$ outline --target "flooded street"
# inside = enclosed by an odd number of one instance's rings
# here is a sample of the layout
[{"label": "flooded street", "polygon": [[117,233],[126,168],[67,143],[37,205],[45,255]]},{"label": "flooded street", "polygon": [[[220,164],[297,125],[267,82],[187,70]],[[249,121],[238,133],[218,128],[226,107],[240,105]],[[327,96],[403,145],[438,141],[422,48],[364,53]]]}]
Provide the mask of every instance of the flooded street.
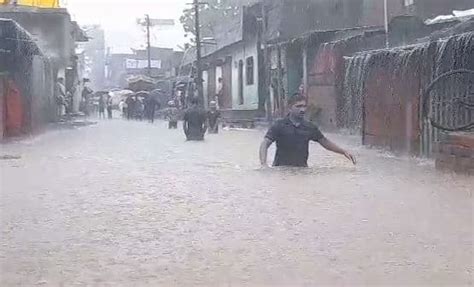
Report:
[{"label": "flooded street", "polygon": [[21,156],[21,158],[0,160],[1,176],[1,286],[245,286],[386,285],[473,285],[473,207],[472,192],[474,178],[435,171],[432,163],[395,157],[383,152],[362,147],[354,137],[327,135],[354,151],[360,163],[355,168],[343,158],[326,152],[316,144],[311,145],[310,169],[259,169],[258,148],[263,136],[263,131],[231,130],[208,136],[204,143],[185,142],[183,131],[168,131],[164,122],[152,124],[115,120],[77,129],[55,130],[31,139],[3,145],[1,155]]}]

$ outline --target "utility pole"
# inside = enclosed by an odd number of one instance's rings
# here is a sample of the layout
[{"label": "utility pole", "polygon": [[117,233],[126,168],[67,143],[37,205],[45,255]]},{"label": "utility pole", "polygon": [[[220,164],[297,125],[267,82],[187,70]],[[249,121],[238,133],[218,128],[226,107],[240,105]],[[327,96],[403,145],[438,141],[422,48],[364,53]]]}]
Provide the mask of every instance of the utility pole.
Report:
[{"label": "utility pole", "polygon": [[160,26],[158,27],[174,26],[175,24],[174,20],[172,19],[150,19],[150,15],[146,14],[144,19],[137,19],[137,24],[141,26],[145,26],[146,28],[147,44],[147,54],[148,62],[147,69],[147,73],[151,78],[152,66],[151,43],[151,28],[153,27]]},{"label": "utility pole", "polygon": [[193,0],[194,9],[195,13],[195,32],[196,40],[195,38],[196,44],[196,76],[195,83],[197,88],[198,94],[198,98],[201,102],[202,105],[204,99],[203,90],[203,85],[201,61],[201,43],[200,30],[199,7],[200,5],[199,0]]},{"label": "utility pole", "polygon": [[151,61],[151,52],[150,27],[151,26],[150,19],[149,15],[147,13],[146,18],[147,36],[147,47],[148,65],[148,76],[152,77],[151,76],[151,72],[152,68]]},{"label": "utility pole", "polygon": [[388,1],[386,0],[384,0],[384,20],[385,36],[386,48],[389,48],[389,16],[388,9],[389,11],[388,5]]},{"label": "utility pole", "polygon": [[269,87],[271,79],[271,66],[268,47],[267,36],[267,15],[265,5],[265,1],[262,1],[261,6],[261,25],[260,32],[261,42],[262,47],[264,75],[261,80],[263,83],[263,92],[265,101],[264,108],[267,112],[266,117],[268,122],[273,122],[273,110],[270,95]]}]

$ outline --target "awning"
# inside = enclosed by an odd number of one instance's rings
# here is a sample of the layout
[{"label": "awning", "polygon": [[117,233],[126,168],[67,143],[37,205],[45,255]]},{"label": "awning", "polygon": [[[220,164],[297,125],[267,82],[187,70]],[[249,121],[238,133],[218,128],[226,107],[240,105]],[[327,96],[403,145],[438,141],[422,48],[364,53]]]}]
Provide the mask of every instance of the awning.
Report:
[{"label": "awning", "polygon": [[29,33],[22,27],[13,20],[9,19],[0,18],[0,50],[6,53],[19,53],[33,55],[42,55],[42,51]]}]

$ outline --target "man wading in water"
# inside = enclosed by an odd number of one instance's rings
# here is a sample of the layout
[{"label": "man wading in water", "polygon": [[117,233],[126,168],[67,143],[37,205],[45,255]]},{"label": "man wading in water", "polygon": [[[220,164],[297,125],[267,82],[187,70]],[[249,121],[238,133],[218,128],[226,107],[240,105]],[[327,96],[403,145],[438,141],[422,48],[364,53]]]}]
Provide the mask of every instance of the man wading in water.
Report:
[{"label": "man wading in water", "polygon": [[198,106],[198,99],[194,98],[191,101],[191,107],[185,112],[183,122],[183,129],[188,141],[203,141],[207,128],[207,115],[205,111]]},{"label": "man wading in water", "polygon": [[309,151],[309,141],[316,141],[327,150],[343,155],[356,165],[356,160],[354,156],[330,141],[322,134],[316,125],[304,119],[307,107],[305,97],[298,94],[292,97],[287,101],[291,111],[287,117],[276,122],[268,131],[260,148],[260,159],[262,166],[267,166],[267,152],[272,143],[276,142],[277,149],[273,166],[280,166],[307,167]]}]

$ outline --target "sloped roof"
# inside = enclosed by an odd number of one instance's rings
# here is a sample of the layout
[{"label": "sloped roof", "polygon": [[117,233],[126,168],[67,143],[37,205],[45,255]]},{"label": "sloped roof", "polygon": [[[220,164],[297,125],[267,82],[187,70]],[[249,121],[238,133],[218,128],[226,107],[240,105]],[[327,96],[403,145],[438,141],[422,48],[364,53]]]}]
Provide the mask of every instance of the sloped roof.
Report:
[{"label": "sloped roof", "polygon": [[10,19],[0,18],[0,49],[7,51],[11,51],[16,50],[22,53],[35,54],[41,55],[43,54],[41,50],[29,32],[27,31],[17,23]]}]

